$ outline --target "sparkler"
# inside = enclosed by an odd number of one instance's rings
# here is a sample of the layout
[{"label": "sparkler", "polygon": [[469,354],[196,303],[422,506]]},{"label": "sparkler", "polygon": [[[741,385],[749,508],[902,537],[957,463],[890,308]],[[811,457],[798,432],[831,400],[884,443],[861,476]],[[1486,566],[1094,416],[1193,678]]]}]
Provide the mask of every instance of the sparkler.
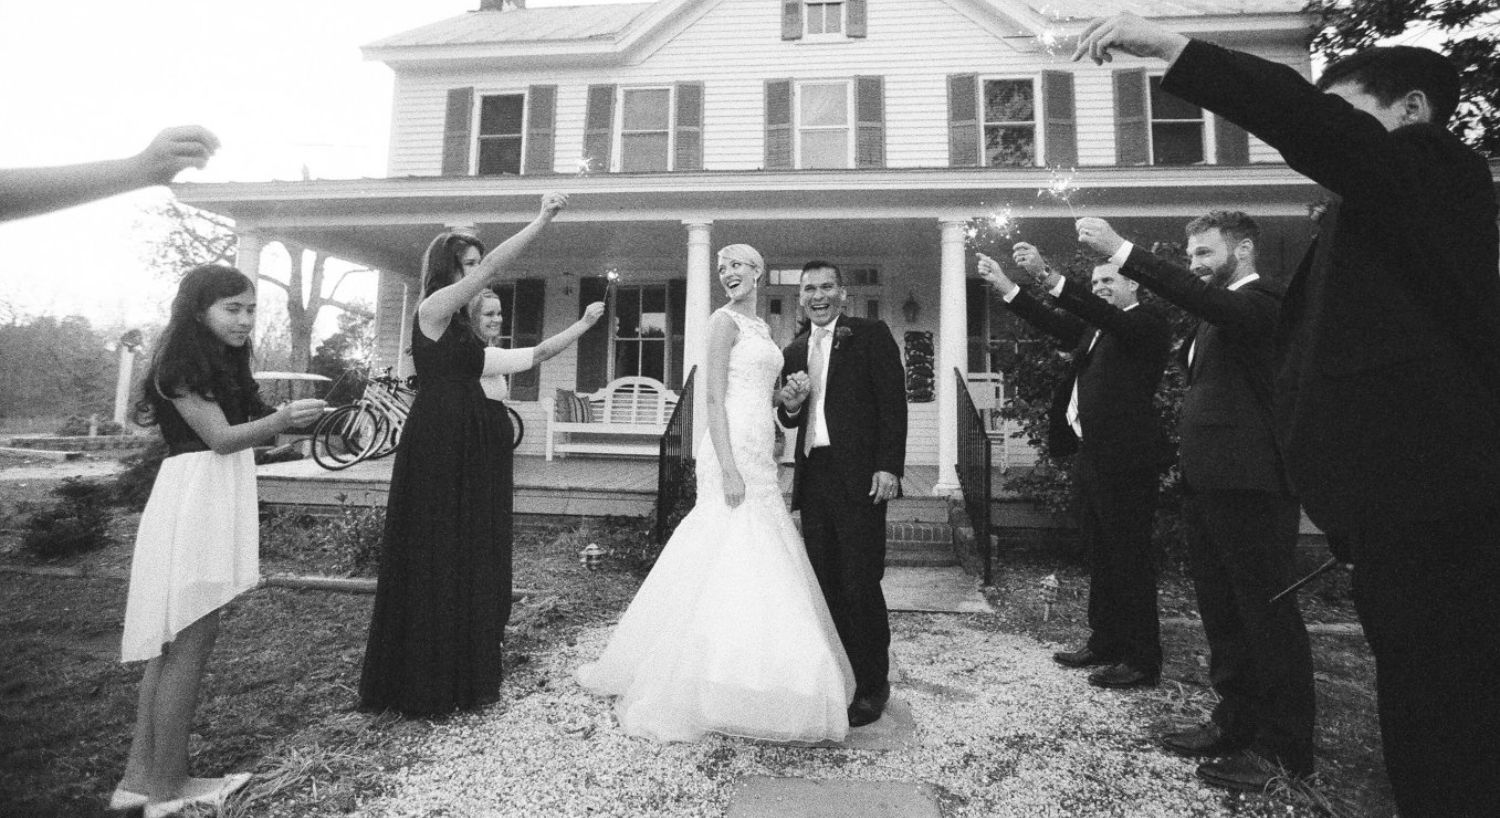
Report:
[{"label": "sparkler", "polygon": [[592,173],[593,169],[593,158],[585,155],[580,157],[576,162],[576,176],[585,177]]},{"label": "sparkler", "polygon": [[1010,205],[1005,205],[987,214],[973,217],[968,220],[965,231],[966,245],[971,250],[993,256],[1005,252],[1004,247],[1012,240],[1019,227],[1019,221],[1015,216]]},{"label": "sparkler", "polygon": [[603,274],[606,290],[606,302],[608,301],[608,297],[613,294],[619,283],[621,276],[619,272],[616,268],[610,267],[605,270]]},{"label": "sparkler", "polygon": [[1056,24],[1072,20],[1072,16],[1059,11],[1048,4],[1043,4],[1036,9],[1037,13],[1044,17],[1048,22],[1035,37],[1040,50],[1050,56],[1058,56],[1070,52],[1073,46],[1069,41],[1073,39],[1063,34],[1061,28]]},{"label": "sparkler", "polygon": [[1038,189],[1038,197],[1047,196],[1066,205],[1072,218],[1076,221],[1077,215],[1076,210],[1072,202],[1072,198],[1079,190],[1075,182],[1076,171],[1071,168],[1065,170],[1054,167],[1049,169],[1049,182],[1047,186]]}]

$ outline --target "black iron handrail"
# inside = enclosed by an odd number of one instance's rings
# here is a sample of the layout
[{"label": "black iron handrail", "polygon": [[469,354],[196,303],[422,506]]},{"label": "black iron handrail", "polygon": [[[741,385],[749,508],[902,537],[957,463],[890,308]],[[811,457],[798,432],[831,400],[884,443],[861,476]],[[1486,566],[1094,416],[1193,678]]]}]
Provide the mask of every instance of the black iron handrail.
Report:
[{"label": "black iron handrail", "polygon": [[660,439],[658,459],[658,485],[653,534],[656,544],[664,544],[671,533],[672,515],[682,498],[690,480],[694,480],[691,434],[693,426],[693,384],[696,372],[696,366],[688,374],[681,389],[679,399]]},{"label": "black iron handrail", "polygon": [[991,448],[985,423],[970,394],[965,374],[955,368],[954,373],[957,385],[957,472],[965,507],[974,532],[976,546],[982,561],[983,585],[992,585],[992,562],[990,530],[991,486]]}]

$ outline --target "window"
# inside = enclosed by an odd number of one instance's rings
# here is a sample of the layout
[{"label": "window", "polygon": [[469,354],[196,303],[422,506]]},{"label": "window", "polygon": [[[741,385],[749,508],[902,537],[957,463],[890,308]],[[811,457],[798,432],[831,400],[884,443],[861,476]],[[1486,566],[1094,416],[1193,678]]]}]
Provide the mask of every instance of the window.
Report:
[{"label": "window", "polygon": [[668,305],[668,288],[665,284],[617,288],[613,295],[614,330],[610,339],[611,379],[629,376],[644,376],[667,382],[669,346]]},{"label": "window", "polygon": [[1203,109],[1161,90],[1162,76],[1149,77],[1150,133],[1152,163],[1156,165],[1181,165],[1200,164],[1205,161],[1205,118]]},{"label": "window", "polygon": [[834,34],[843,34],[844,30],[843,20],[844,10],[844,2],[814,2],[808,1],[806,5],[806,34],[811,35]]},{"label": "window", "polygon": [[797,128],[799,168],[848,168],[852,166],[850,124],[851,118],[849,84],[845,82],[832,83],[807,83],[798,85]]},{"label": "window", "polygon": [[986,79],[982,85],[982,99],[984,151],[984,165],[994,167],[1032,167],[1037,165],[1037,130],[1034,79]]},{"label": "window", "polygon": [[672,89],[668,88],[623,89],[621,103],[620,152],[622,171],[665,171],[670,170]]},{"label": "window", "polygon": [[481,98],[478,137],[478,175],[517,174],[521,173],[524,126],[524,94],[487,95]]}]

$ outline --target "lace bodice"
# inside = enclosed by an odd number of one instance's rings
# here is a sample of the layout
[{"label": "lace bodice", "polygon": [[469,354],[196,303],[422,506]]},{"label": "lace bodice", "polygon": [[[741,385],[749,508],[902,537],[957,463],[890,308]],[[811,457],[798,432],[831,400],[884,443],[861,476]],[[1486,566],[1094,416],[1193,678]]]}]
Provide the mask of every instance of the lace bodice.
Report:
[{"label": "lace bodice", "polygon": [[[747,500],[763,499],[781,503],[774,455],[775,423],[772,400],[773,387],[782,367],[782,353],[770,336],[769,329],[764,321],[722,307],[719,311],[728,314],[738,325],[739,333],[730,352],[725,403],[734,461],[746,486]],[[710,435],[705,432],[696,448],[697,462],[698,502],[723,502],[722,470]]]}]

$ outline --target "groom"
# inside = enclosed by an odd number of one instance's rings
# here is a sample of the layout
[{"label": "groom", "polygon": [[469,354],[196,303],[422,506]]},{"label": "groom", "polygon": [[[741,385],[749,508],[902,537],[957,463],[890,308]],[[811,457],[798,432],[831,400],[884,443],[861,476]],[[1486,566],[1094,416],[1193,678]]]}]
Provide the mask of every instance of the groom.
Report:
[{"label": "groom", "polygon": [[848,710],[851,727],[878,721],[889,698],[888,661],[890,630],[881,584],[885,560],[886,501],[899,495],[907,435],[907,413],[901,357],[889,328],[881,321],[842,315],[847,294],[838,267],[825,261],[809,261],[801,273],[799,302],[811,321],[811,335],[801,335],[784,350],[783,386],[778,395],[778,418],[783,427],[798,429],[791,509],[801,511],[802,532],[810,560],[856,677],[855,697]]}]

